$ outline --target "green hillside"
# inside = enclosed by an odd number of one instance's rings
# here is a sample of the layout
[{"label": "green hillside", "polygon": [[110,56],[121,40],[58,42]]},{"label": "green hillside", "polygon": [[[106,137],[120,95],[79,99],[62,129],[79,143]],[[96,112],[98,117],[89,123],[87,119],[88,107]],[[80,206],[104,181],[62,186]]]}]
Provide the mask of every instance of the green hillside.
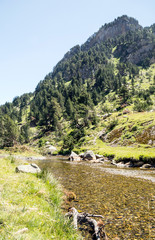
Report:
[{"label": "green hillside", "polygon": [[155,43],[154,24],[150,27],[144,28],[139,25],[138,21],[127,16],[123,16],[116,19],[111,23],[104,25],[81,46],[77,45],[67,52],[64,57],[44,79],[38,83],[34,93],[28,93],[14,99],[12,103],[7,103],[0,107],[0,121],[1,125],[0,134],[0,148],[12,147],[16,144],[29,144],[38,148],[43,152],[46,141],[48,141],[57,148],[57,153],[68,153],[73,149],[80,151],[83,149],[92,149],[97,152],[106,155],[112,155],[119,159],[122,157],[130,157],[146,159],[155,159],[154,149],[155,143],[155,98],[154,94],[155,86]]}]

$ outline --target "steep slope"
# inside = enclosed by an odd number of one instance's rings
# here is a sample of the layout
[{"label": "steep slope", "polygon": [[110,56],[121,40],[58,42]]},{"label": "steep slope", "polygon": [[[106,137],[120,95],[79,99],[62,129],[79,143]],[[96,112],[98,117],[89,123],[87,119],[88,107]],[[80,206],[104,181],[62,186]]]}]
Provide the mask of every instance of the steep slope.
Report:
[{"label": "steep slope", "polygon": [[97,70],[99,65],[107,63],[106,58],[110,59],[113,56],[119,58],[123,62],[129,62],[140,66],[147,67],[155,62],[155,37],[153,33],[154,25],[149,28],[144,28],[138,24],[138,21],[132,18],[125,16],[121,16],[123,17],[119,17],[114,21],[112,23],[106,24],[94,34],[81,46],[78,45],[70,49],[70,51],[66,53],[63,59],[55,66],[54,70],[50,74],[50,78],[58,78],[62,77],[65,81],[69,81],[73,77],[77,76],[77,72],[80,72],[82,78],[85,79],[91,77],[93,73]]},{"label": "steep slope", "polygon": [[99,44],[106,41],[110,39],[114,39],[118,37],[119,36],[124,35],[131,31],[131,32],[135,32],[141,30],[142,30],[142,28],[139,24],[138,21],[133,18],[132,18],[125,15],[121,17],[119,17],[112,22],[101,27],[98,32],[94,33],[82,46],[82,50],[87,50],[94,46],[94,45]]},{"label": "steep slope", "polygon": [[[7,103],[0,108],[1,115],[6,114],[18,124],[20,128],[18,141],[22,143],[29,141],[28,134],[28,125],[33,129],[32,136],[36,138],[52,135],[55,142],[60,142],[64,149],[71,149],[77,145],[81,145],[86,142],[86,134],[89,134],[89,129],[94,128],[101,130],[96,127],[100,121],[102,127],[102,116],[110,112],[116,118],[116,122],[109,118],[110,124],[115,125],[117,121],[117,117],[124,110],[128,112],[136,111],[140,112],[145,111],[154,110],[155,70],[154,66],[155,58],[155,45],[154,24],[150,27],[142,28],[135,19],[123,16],[118,18],[113,22],[105,25],[81,46],[77,45],[64,55],[64,57],[45,78],[45,79],[38,84],[33,94],[24,95],[19,98],[15,98],[13,103]],[[121,139],[115,141],[120,145],[141,143],[132,135],[127,142]],[[113,144],[113,138],[107,127],[108,134],[107,143]],[[124,138],[126,130],[122,130],[120,138]],[[155,145],[152,138],[151,138],[151,146]],[[1,124],[4,119],[0,118]],[[149,142],[148,138],[145,144]]]}]

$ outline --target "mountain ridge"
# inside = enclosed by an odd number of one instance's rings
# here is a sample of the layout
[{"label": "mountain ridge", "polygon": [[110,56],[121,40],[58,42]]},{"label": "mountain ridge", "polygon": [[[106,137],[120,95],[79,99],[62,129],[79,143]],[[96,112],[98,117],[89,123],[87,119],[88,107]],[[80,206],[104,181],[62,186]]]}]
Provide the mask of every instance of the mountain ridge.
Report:
[{"label": "mountain ridge", "polygon": [[[141,144],[140,140],[144,127],[135,127],[132,134],[127,134],[128,128],[121,126],[121,130],[118,132],[118,139],[113,139],[113,131],[118,124],[119,118],[119,114],[124,114],[123,111],[127,114],[133,112],[154,111],[155,71],[155,45],[154,24],[150,27],[144,28],[140,26],[137,20],[123,16],[110,23],[101,27],[97,34],[92,38],[92,42],[87,40],[90,45],[89,49],[84,48],[84,45],[77,45],[64,55],[64,58],[59,61],[52,71],[43,80],[39,82],[33,94],[25,94],[20,97],[16,97],[12,103],[7,103],[0,107],[0,123],[3,127],[1,130],[0,144],[1,148],[17,142],[24,143],[33,142],[36,138],[39,146],[43,143],[39,140],[48,135],[54,136],[54,145],[61,141],[61,148],[70,150],[75,146],[81,146],[85,143],[88,144],[86,135],[90,135],[90,129],[101,129],[97,128],[98,123],[106,128],[106,134],[111,137],[104,138],[110,144],[115,141],[116,145],[133,144]],[[15,136],[16,131],[12,131],[13,138],[5,139],[5,132],[9,126],[13,128],[16,124],[18,136]],[[154,141],[152,135],[153,128],[150,125],[149,133],[150,139],[146,138],[145,144],[149,144],[154,147]],[[103,121],[102,116],[110,113],[108,120]],[[116,33],[111,31],[116,27]],[[29,129],[33,132],[28,134]],[[109,36],[116,36],[110,39]],[[108,124],[104,123],[109,120]],[[9,130],[8,136],[11,134]],[[123,116],[120,120],[123,121]],[[147,128],[145,132],[147,135]]]},{"label": "mountain ridge", "polygon": [[119,36],[128,32],[131,31],[141,30],[142,28],[143,27],[139,25],[138,21],[133,18],[126,16],[128,15],[124,15],[121,17],[119,17],[110,23],[106,24],[103,26],[86,41],[82,46],[82,48],[83,50],[88,49],[98,43],[100,43],[112,38]]},{"label": "mountain ridge", "polygon": [[[89,38],[87,39],[85,43],[81,45],[77,45],[71,48],[57,64],[49,76],[54,77],[54,73],[58,65],[66,61],[83,52],[87,52],[92,49],[99,45],[103,45],[107,46],[110,43],[113,47],[118,46],[113,53],[115,57],[121,57],[121,60],[125,62],[128,61],[134,64],[143,65],[143,61],[148,57],[149,59],[151,64],[155,62],[155,40],[154,36],[155,30],[155,24],[153,24],[149,27],[144,28],[139,24],[137,20],[133,18],[126,15],[121,16],[123,17],[119,17],[110,23],[104,25],[95,33]],[[132,41],[136,41],[132,48]],[[120,56],[123,55],[124,57]]]}]

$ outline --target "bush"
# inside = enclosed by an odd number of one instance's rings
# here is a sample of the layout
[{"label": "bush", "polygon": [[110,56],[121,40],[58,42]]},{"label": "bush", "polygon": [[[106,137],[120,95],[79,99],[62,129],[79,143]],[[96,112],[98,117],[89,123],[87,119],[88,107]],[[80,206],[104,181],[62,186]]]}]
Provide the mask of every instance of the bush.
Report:
[{"label": "bush", "polygon": [[83,127],[79,128],[78,130],[78,128],[73,130],[72,132],[71,130],[71,133],[65,136],[63,140],[63,145],[62,150],[65,151],[63,150],[67,150],[71,151],[74,147],[75,144],[79,143],[80,146],[84,140],[85,135],[85,131]]},{"label": "bush", "polygon": [[38,142],[38,144],[39,148],[44,146],[46,141],[46,140],[41,138]]},{"label": "bush", "polygon": [[146,101],[138,99],[136,101],[135,99],[133,110],[136,111],[140,112],[148,110],[150,110],[150,105],[152,105],[150,101],[150,104]]},{"label": "bush", "polygon": [[118,125],[118,120],[119,119],[115,118],[111,120],[110,121],[107,126],[108,131],[109,131],[113,130],[116,125]]}]

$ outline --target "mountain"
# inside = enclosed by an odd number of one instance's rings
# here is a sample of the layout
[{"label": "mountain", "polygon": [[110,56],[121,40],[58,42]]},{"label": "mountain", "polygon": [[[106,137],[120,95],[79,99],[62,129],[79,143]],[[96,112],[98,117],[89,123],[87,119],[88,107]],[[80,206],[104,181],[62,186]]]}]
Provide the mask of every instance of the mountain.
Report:
[{"label": "mountain", "polygon": [[[120,58],[121,62],[129,62],[136,65],[146,67],[155,62],[155,37],[153,33],[154,25],[149,28],[144,28],[138,24],[138,21],[132,18],[125,16],[121,16],[123,17],[119,17],[111,23],[107,24],[100,28],[98,32],[94,33],[82,46],[77,45],[72,48],[66,53],[64,57],[56,66],[53,71],[50,75],[50,77],[54,78],[60,70],[60,71],[67,82],[72,76],[71,72],[73,72],[73,75],[79,70],[83,78],[90,77],[92,72],[96,71],[98,64],[105,63],[103,59],[105,56],[109,58],[113,55],[115,57]],[[84,62],[87,57],[95,64],[93,66]],[[79,65],[73,66],[78,61]],[[98,57],[101,60],[97,60]],[[80,64],[81,61],[84,64]],[[67,64],[71,65],[72,70],[69,65]]]},{"label": "mountain", "polygon": [[[141,112],[150,110],[154,111],[155,68],[155,24],[145,28],[139,25],[138,21],[125,15],[116,19],[112,22],[103,26],[95,33],[81,46],[77,45],[70,49],[47,76],[44,80],[38,83],[34,93],[26,94],[15,98],[12,103],[7,103],[0,107],[0,122],[4,129],[7,128],[7,121],[13,129],[16,126],[18,134],[12,138],[11,146],[16,142],[25,143],[49,136],[53,136],[52,140],[54,145],[60,142],[61,149],[71,149],[75,146],[82,146],[86,141],[86,135],[89,134],[90,129],[97,129],[98,124],[105,127],[106,134],[110,134],[118,124],[116,113],[118,117],[124,110],[128,113],[133,111],[137,112]],[[119,131],[117,145],[143,143],[137,139],[141,139],[139,134],[143,129],[136,127],[133,135],[129,134],[128,139],[125,138],[126,130]],[[100,139],[111,144],[115,139],[109,135]],[[149,130],[150,138],[146,140],[144,144],[146,144],[150,141],[152,147],[154,144],[154,140],[151,136],[153,130]],[[103,123],[103,116],[108,113],[109,125],[106,125],[106,119]],[[10,141],[6,145],[2,136],[0,142],[1,147],[10,145]],[[5,131],[1,131],[1,136],[5,135]],[[37,140],[38,144],[42,145],[41,140]],[[117,119],[111,120],[111,115]],[[16,135],[13,131],[11,135]],[[31,135],[28,131],[31,130]]]},{"label": "mountain", "polygon": [[138,21],[133,18],[129,18],[129,17],[125,15],[121,17],[119,17],[112,22],[101,27],[98,32],[94,33],[82,46],[82,50],[87,50],[94,46],[94,45],[99,44],[106,41],[110,39],[115,39],[119,36],[127,34],[129,32],[134,32],[142,30],[142,28],[139,24]]}]

